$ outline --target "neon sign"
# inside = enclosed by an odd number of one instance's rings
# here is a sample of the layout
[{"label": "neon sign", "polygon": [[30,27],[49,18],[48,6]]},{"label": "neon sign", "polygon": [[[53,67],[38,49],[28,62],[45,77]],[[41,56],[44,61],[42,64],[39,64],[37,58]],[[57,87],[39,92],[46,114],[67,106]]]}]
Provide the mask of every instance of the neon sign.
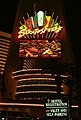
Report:
[{"label": "neon sign", "polygon": [[63,26],[60,25],[61,22],[58,23],[57,21],[58,17],[58,15],[56,19],[53,18],[53,16],[49,16],[45,15],[45,13],[41,11],[38,12],[34,15],[36,16],[31,16],[30,18],[28,13],[28,19],[25,20],[24,16],[23,18],[24,22],[22,25],[22,22],[20,28],[19,26],[18,37],[19,39],[23,38],[30,39],[37,39],[41,38],[44,39],[42,38],[49,39],[56,39],[56,36],[57,38],[59,32],[62,30]]}]

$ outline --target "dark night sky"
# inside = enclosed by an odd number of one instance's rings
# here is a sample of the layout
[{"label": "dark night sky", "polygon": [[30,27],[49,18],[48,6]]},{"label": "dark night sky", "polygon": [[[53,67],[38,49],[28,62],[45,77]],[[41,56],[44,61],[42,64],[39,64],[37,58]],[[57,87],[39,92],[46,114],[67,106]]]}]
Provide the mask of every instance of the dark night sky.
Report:
[{"label": "dark night sky", "polygon": [[19,0],[8,0],[10,1],[6,0],[1,0],[0,3],[0,30],[5,32],[12,33],[13,28],[16,15],[16,14],[18,7]]},{"label": "dark night sky", "polygon": [[[80,6],[80,2],[77,0],[77,2],[73,0],[63,0],[64,5],[64,9],[65,13],[68,26],[71,40],[72,44],[73,52],[74,50],[74,55],[76,59],[77,64],[78,66],[80,65],[81,67],[81,59],[80,57],[81,55],[80,50],[81,52],[80,38],[81,40],[80,31],[80,26],[81,22],[80,19],[81,13]],[[19,0],[1,0],[0,3],[0,31],[3,31],[8,33],[12,33],[13,28],[15,20],[16,14],[18,7]]]}]

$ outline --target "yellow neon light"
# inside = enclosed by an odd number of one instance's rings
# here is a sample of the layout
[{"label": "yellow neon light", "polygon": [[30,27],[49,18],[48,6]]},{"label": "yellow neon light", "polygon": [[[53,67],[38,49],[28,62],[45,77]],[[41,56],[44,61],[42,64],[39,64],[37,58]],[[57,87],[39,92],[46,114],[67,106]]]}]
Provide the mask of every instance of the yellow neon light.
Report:
[{"label": "yellow neon light", "polygon": [[0,54],[0,57],[4,57],[7,58],[7,56],[2,54]]},{"label": "yellow neon light", "polygon": [[30,71],[37,71],[35,70],[41,71],[43,69],[25,69],[27,70],[23,69],[22,70],[14,71],[13,74],[22,72],[27,71],[25,72]]},{"label": "yellow neon light", "polygon": [[[21,92],[16,92],[16,94],[20,94],[29,93],[57,93],[57,91],[23,91]],[[60,92],[63,94],[65,92]]]},{"label": "yellow neon light", "polygon": [[7,46],[0,44],[0,47],[7,48],[8,50],[9,46]]},{"label": "yellow neon light", "polygon": [[[39,78],[33,77],[35,78],[27,78],[24,80],[56,80],[53,78]],[[41,76],[41,74],[24,74],[22,75],[17,75],[12,77],[12,78],[16,78],[26,76],[28,75],[29,76],[36,75],[34,76],[39,75]],[[19,79],[18,81],[20,81],[20,78]],[[43,75],[43,74],[42,73],[42,75]]]},{"label": "yellow neon light", "polygon": [[6,59],[4,58],[0,58],[0,61],[6,61]]},{"label": "yellow neon light", "polygon": [[0,60],[0,64],[5,64],[7,62],[1,61]]},{"label": "yellow neon light", "polygon": [[8,52],[8,49],[2,48],[0,48],[0,51],[4,51]]},{"label": "yellow neon light", "polygon": [[4,54],[7,55],[9,53],[7,52],[0,51],[0,54]]},{"label": "yellow neon light", "polygon": [[6,39],[4,39],[0,38],[0,40],[6,42],[10,43],[10,40]]},{"label": "yellow neon light", "polygon": [[[11,106],[9,105],[14,106],[32,106],[30,107],[35,106],[40,107],[44,107],[44,104],[37,104],[25,103],[0,103],[0,105],[5,106],[6,105],[7,106]],[[70,107],[74,108],[78,108],[78,105],[73,105]]]},{"label": "yellow neon light", "polygon": [[46,17],[46,22],[47,22],[45,26],[43,27],[47,28],[45,27],[50,27],[50,23],[52,18],[51,16],[46,16],[45,19]]},{"label": "yellow neon light", "polygon": [[32,84],[28,85],[21,85],[16,87],[18,88],[30,86],[37,86],[35,87],[40,86],[47,86],[56,87],[57,85],[44,84]]},{"label": "yellow neon light", "polygon": [[4,105],[9,106],[9,105],[16,106],[32,106],[30,107],[34,106],[38,106],[37,107],[39,106],[44,107],[44,105],[42,104],[33,104],[29,103],[31,104],[27,103],[0,103],[0,105],[2,105],[6,106]]},{"label": "yellow neon light", "polygon": [[9,46],[9,43],[3,42],[4,41],[0,42],[0,44],[2,44],[8,46]]},{"label": "yellow neon light", "polygon": [[3,68],[6,66],[1,64],[0,63],[0,67],[4,67]]}]

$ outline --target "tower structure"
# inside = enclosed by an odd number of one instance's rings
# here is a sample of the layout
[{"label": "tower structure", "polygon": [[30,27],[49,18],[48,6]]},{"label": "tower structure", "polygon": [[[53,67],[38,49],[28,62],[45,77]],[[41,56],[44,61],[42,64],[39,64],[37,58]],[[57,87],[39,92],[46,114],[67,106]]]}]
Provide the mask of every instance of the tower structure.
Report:
[{"label": "tower structure", "polygon": [[[37,103],[41,103],[45,102],[43,101],[45,97],[53,97],[57,95],[57,85],[55,81],[55,77],[57,76],[57,70],[59,71],[61,76],[64,80],[67,76],[65,72],[58,69],[60,68],[58,64],[59,63],[63,62],[70,63],[74,64],[74,59],[71,47],[70,39],[67,26],[65,19],[62,1],[57,0],[51,1],[47,0],[46,4],[43,0],[41,3],[41,0],[35,2],[38,2],[38,6],[37,9],[34,8],[35,11],[32,10],[34,1],[21,0],[19,6],[13,30],[12,39],[11,50],[9,54],[8,64],[6,65],[10,66],[6,69],[8,71],[6,76],[9,82],[8,86],[9,86],[7,95],[11,98],[26,102],[32,103],[33,102],[34,103],[39,102]],[[61,87],[60,91],[61,95],[65,95],[66,94],[66,90],[64,90],[64,87],[68,88],[62,84],[61,84],[60,88]],[[52,21],[51,25],[50,22],[48,23],[53,27],[44,27],[46,23],[45,23],[45,19],[46,19],[51,20],[52,20]],[[56,26],[53,26],[53,16],[55,21]],[[39,17],[42,13],[42,16],[39,20]],[[40,7],[42,3],[44,7]],[[35,18],[36,21],[33,21],[34,16]],[[31,30],[32,25],[33,27],[34,29]],[[60,27],[58,28],[56,30],[56,27]],[[60,46],[61,47],[56,47],[56,46]],[[32,111],[31,109],[30,107],[30,111]],[[34,27],[38,27],[36,28],[35,29]],[[32,24],[29,23],[33,22],[32,23]],[[24,32],[21,31],[25,30],[24,31]],[[30,20],[31,17],[31,22]],[[38,21],[40,20],[41,22]],[[62,27],[62,32],[61,30]],[[44,19],[43,20],[44,15]]]}]

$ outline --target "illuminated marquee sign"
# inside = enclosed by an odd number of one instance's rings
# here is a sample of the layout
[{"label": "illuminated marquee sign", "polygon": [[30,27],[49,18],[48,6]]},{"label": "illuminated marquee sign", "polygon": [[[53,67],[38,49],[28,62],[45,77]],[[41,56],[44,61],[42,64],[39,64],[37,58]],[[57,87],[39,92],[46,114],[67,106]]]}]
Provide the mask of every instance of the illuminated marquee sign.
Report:
[{"label": "illuminated marquee sign", "polygon": [[56,118],[54,117],[59,118],[68,118],[69,116],[69,104],[68,99],[64,98],[57,98],[53,99],[47,98],[45,102],[45,116],[48,118]]},{"label": "illuminated marquee sign", "polygon": [[59,25],[61,24],[61,20],[60,22],[56,22],[58,21],[58,15],[55,20],[54,17],[53,19],[54,13],[52,13],[52,16],[47,16],[45,11],[45,13],[42,11],[38,11],[40,12],[35,13],[35,15],[30,17],[28,13],[27,14],[28,18],[26,20],[23,16],[23,19],[24,23],[20,22],[21,25],[18,30],[19,30],[18,33],[18,38],[20,39],[19,56],[20,57],[30,57],[35,58],[42,57],[49,58],[47,57],[52,58],[57,58],[61,57],[61,41],[60,37],[59,40],[57,37],[60,31],[62,30],[63,26]]},{"label": "illuminated marquee sign", "polygon": [[52,41],[46,40],[20,40],[19,56],[20,57],[34,57],[35,58],[40,57],[44,58],[49,57],[49,58],[53,57],[57,57],[55,58],[60,57],[61,57],[61,41],[56,39],[54,40],[50,40]]},{"label": "illuminated marquee sign", "polygon": [[61,24],[61,20],[60,22],[56,22],[58,21],[58,15],[55,20],[53,17],[54,13],[52,16],[48,16],[42,11],[40,11],[36,13],[35,16],[33,16],[29,17],[29,15],[27,12],[28,17],[29,18],[25,20],[25,19],[23,16],[24,23],[20,22],[21,26],[19,27],[18,36],[19,39],[23,38],[28,39],[37,39],[41,38],[44,39],[42,38],[47,39],[53,39],[51,38],[55,39],[58,35],[58,33],[62,30],[63,26],[59,25]]}]

